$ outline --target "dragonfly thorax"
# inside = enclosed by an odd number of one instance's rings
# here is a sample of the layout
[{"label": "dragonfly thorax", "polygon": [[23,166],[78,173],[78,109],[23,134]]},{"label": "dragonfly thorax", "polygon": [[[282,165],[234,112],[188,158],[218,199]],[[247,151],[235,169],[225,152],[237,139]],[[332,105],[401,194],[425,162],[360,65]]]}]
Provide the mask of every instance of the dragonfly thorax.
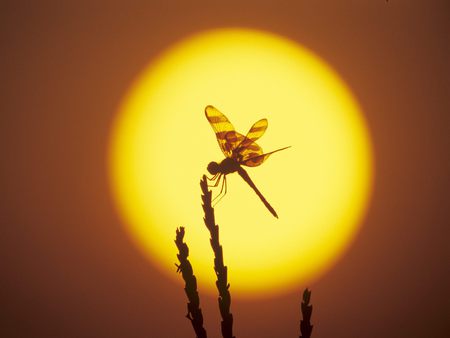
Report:
[{"label": "dragonfly thorax", "polygon": [[238,162],[231,158],[225,158],[224,160],[219,163],[213,161],[208,164],[207,169],[210,174],[215,175],[218,173],[224,174],[226,175],[233,172],[237,171],[240,166]]}]

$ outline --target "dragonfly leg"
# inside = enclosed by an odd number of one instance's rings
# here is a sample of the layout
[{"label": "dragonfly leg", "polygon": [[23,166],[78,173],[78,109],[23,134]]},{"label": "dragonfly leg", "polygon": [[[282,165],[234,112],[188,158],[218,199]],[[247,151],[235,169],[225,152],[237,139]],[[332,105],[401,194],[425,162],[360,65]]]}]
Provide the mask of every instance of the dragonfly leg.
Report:
[{"label": "dragonfly leg", "polygon": [[205,177],[208,179],[206,180],[213,181],[214,181],[220,173],[216,173],[216,174],[211,177],[211,178],[205,175]]},{"label": "dragonfly leg", "polygon": [[213,206],[217,205],[220,201],[226,194],[227,190],[227,185],[226,176],[224,175],[223,177],[222,186],[219,194],[214,198],[212,202],[213,202]]},{"label": "dragonfly leg", "polygon": [[[223,176],[222,182],[222,187],[221,185],[220,190],[216,197],[213,198],[212,201],[213,202],[222,195],[224,182],[225,182],[225,176]],[[218,180],[217,178],[217,183],[218,183],[222,177],[222,176],[219,176]],[[219,184],[216,184],[216,185],[217,186]]]},{"label": "dragonfly leg", "polygon": [[214,183],[209,184],[208,182],[208,187],[217,187],[219,183],[221,176],[221,175],[222,174],[218,173],[216,174],[210,178],[206,176],[207,180],[212,182]]}]

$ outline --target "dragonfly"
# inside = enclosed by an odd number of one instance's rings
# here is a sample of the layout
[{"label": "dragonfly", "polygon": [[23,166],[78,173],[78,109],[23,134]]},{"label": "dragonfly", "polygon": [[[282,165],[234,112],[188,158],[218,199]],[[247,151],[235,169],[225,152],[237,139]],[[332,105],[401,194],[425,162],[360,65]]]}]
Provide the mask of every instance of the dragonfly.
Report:
[{"label": "dragonfly", "polygon": [[216,203],[226,194],[227,190],[226,175],[237,172],[244,180],[255,192],[274,217],[278,218],[277,213],[258,189],[246,171],[242,166],[252,167],[256,167],[262,164],[271,155],[276,152],[289,148],[290,146],[278,149],[264,154],[262,149],[255,141],[259,139],[265,132],[268,126],[268,119],[262,119],[254,123],[246,135],[236,132],[233,126],[226,116],[213,106],[209,105],[205,108],[205,115],[215,133],[219,146],[225,157],[220,163],[214,161],[209,163],[207,167],[208,172],[213,175],[209,180],[213,182],[210,186],[217,187],[222,180],[221,192],[215,197]]}]

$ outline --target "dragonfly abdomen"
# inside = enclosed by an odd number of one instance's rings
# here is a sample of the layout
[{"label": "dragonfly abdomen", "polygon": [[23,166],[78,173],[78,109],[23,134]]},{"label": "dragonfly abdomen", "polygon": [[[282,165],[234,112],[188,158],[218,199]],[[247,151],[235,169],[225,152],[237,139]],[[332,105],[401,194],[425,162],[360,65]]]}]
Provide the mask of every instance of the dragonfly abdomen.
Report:
[{"label": "dragonfly abdomen", "polygon": [[240,165],[237,170],[239,174],[252,188],[256,193],[261,200],[269,211],[271,212],[274,217],[278,218],[278,216],[276,212],[273,208],[258,189],[251,179],[246,171]]}]

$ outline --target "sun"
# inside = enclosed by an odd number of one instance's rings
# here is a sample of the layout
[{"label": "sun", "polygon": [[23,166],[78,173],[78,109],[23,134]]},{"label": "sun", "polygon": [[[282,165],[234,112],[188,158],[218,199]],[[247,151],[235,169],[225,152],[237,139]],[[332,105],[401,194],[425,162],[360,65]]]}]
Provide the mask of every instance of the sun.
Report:
[{"label": "sun", "polygon": [[207,231],[203,223],[199,182],[210,161],[220,162],[224,157],[204,113],[206,105],[214,105],[228,117],[238,132],[244,135],[255,121],[267,117],[268,129],[258,143],[266,152],[287,146],[292,147],[274,154],[260,166],[246,169],[254,183],[278,213],[279,220],[272,216],[255,193],[237,173],[227,176],[228,192],[215,209],[233,296],[244,297],[268,297],[297,289],[323,275],[343,254],[355,237],[367,209],[373,180],[373,158],[369,133],[360,108],[350,90],[331,67],[309,50],[290,40],[267,32],[245,29],[217,29],[194,35],[174,45],[149,64],[131,86],[120,107],[111,132],[108,167],[113,196],[126,228],[134,241],[151,262],[167,275],[180,282],[181,278],[175,273],[176,249],[174,242],[176,227],[185,226],[191,261],[200,289],[215,294],[213,259]]}]

